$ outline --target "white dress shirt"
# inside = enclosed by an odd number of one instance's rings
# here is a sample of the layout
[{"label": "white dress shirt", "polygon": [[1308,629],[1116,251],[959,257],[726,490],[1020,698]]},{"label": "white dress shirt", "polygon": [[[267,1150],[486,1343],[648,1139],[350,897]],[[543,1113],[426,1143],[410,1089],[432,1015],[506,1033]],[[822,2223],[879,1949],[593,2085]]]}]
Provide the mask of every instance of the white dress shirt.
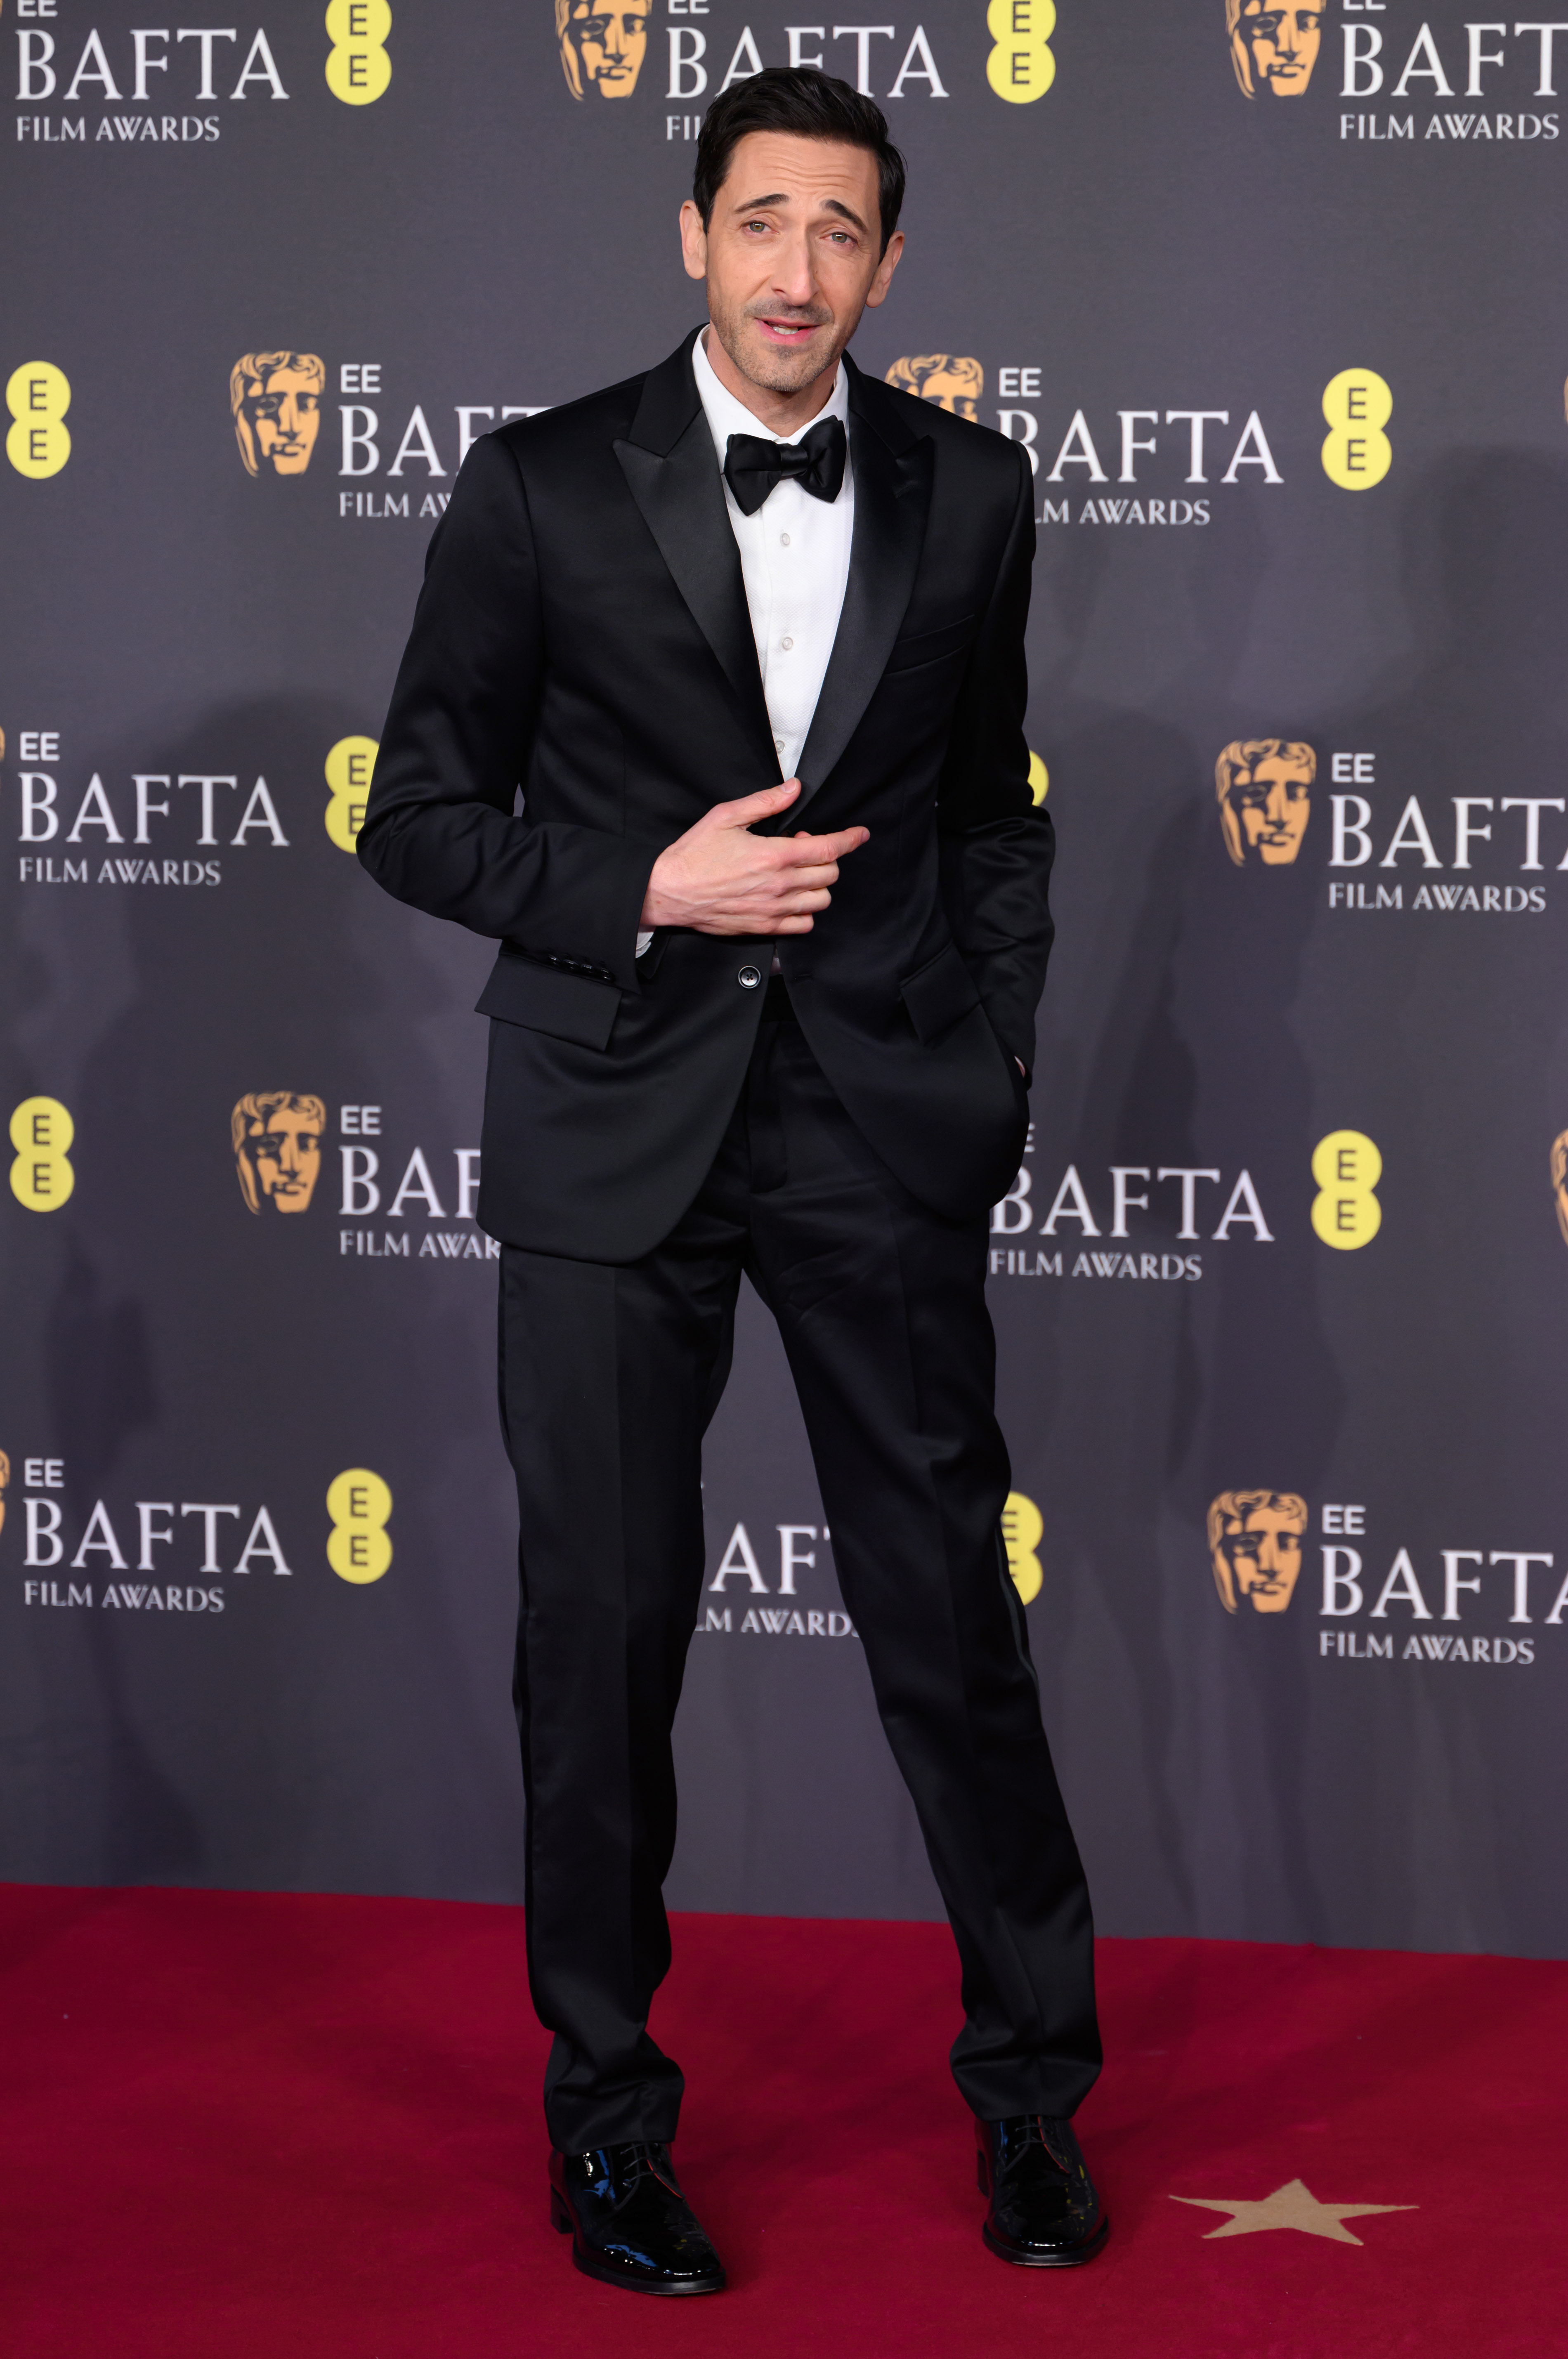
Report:
[{"label": "white dress shirt", "polygon": [[[833,644],[847,585],[854,522],[853,473],[847,459],[839,496],[832,503],[811,496],[796,481],[780,481],[755,514],[746,516],[724,484],[726,510],[736,543],[770,725],[783,778],[792,777],[805,745]],[[780,443],[796,440],[809,429],[783,437],[763,423],[722,385],[705,353],[706,330],[696,338],[691,357],[697,386],[722,471],[731,434],[746,434]],[[829,398],[809,425],[835,417],[847,428],[847,380],[841,365]],[[648,949],[652,933],[638,933],[637,956]]]},{"label": "white dress shirt", "polygon": [[[783,480],[752,516],[746,516],[724,484],[726,507],[738,551],[768,715],[783,777],[792,777],[805,744],[836,634],[848,579],[854,517],[853,472],[847,462],[841,491],[833,503],[813,497],[797,482]],[[706,355],[704,332],[694,343],[692,358],[697,385],[722,470],[731,434],[746,434],[779,443],[798,440],[805,427],[786,438],[766,426],[722,385]],[[847,381],[840,366],[831,396],[810,425],[835,417],[847,428]]]}]

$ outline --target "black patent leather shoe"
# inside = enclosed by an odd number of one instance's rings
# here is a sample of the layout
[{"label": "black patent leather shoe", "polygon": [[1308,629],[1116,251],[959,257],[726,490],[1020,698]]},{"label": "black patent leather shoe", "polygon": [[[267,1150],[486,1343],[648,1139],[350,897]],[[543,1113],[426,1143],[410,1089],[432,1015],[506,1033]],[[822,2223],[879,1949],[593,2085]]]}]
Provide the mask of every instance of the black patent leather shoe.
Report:
[{"label": "black patent leather shoe", "polygon": [[1105,2247],[1109,2225],[1069,2121],[1030,2114],[993,2123],[976,2121],[978,2185],[990,2202],[982,2237],[990,2251],[1012,2264],[1027,2267],[1070,2267],[1088,2263]]},{"label": "black patent leather shoe", "polygon": [[724,2289],[726,2281],[721,2262],[678,2185],[667,2144],[640,2141],[569,2155],[552,2151],[550,2165],[551,2222],[559,2232],[572,2235],[572,2261],[577,2270],[600,2281],[645,2293],[666,2296],[706,2294]]}]

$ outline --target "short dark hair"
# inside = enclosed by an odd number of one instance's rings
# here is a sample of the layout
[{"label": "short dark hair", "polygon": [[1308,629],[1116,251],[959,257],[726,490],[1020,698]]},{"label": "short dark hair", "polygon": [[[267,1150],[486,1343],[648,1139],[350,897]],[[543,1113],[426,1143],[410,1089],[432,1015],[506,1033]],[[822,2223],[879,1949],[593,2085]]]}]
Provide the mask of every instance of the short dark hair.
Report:
[{"label": "short dark hair", "polygon": [[883,252],[897,226],[906,187],[905,159],[889,139],[885,117],[874,101],[840,80],[814,68],[768,67],[724,91],[707,109],[698,140],[692,194],[706,231],[738,141],[753,132],[770,131],[856,146],[874,155],[877,162],[880,233]]}]

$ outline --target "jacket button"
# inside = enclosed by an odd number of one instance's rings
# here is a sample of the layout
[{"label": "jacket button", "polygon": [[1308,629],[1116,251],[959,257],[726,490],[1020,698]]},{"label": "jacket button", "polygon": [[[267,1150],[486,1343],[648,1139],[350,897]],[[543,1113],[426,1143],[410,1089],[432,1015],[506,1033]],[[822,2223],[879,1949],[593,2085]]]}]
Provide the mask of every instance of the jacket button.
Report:
[{"label": "jacket button", "polygon": [[742,967],[737,973],[737,981],[741,987],[747,990],[754,990],[759,987],[762,982],[761,970],[757,965],[748,964]]}]

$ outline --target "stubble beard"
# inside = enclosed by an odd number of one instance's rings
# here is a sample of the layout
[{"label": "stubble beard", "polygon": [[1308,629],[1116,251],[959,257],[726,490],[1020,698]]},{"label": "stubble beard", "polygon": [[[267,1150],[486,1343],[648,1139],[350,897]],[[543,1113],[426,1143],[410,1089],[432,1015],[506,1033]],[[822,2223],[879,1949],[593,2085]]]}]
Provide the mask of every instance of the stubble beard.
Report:
[{"label": "stubble beard", "polygon": [[[712,325],[729,360],[742,377],[760,389],[781,396],[797,394],[834,367],[843,351],[843,343],[831,348],[824,358],[814,342],[798,354],[749,342],[744,336],[745,323],[755,315],[749,309],[731,310],[717,299],[710,286],[709,304]],[[812,323],[831,327],[831,320]]]}]

